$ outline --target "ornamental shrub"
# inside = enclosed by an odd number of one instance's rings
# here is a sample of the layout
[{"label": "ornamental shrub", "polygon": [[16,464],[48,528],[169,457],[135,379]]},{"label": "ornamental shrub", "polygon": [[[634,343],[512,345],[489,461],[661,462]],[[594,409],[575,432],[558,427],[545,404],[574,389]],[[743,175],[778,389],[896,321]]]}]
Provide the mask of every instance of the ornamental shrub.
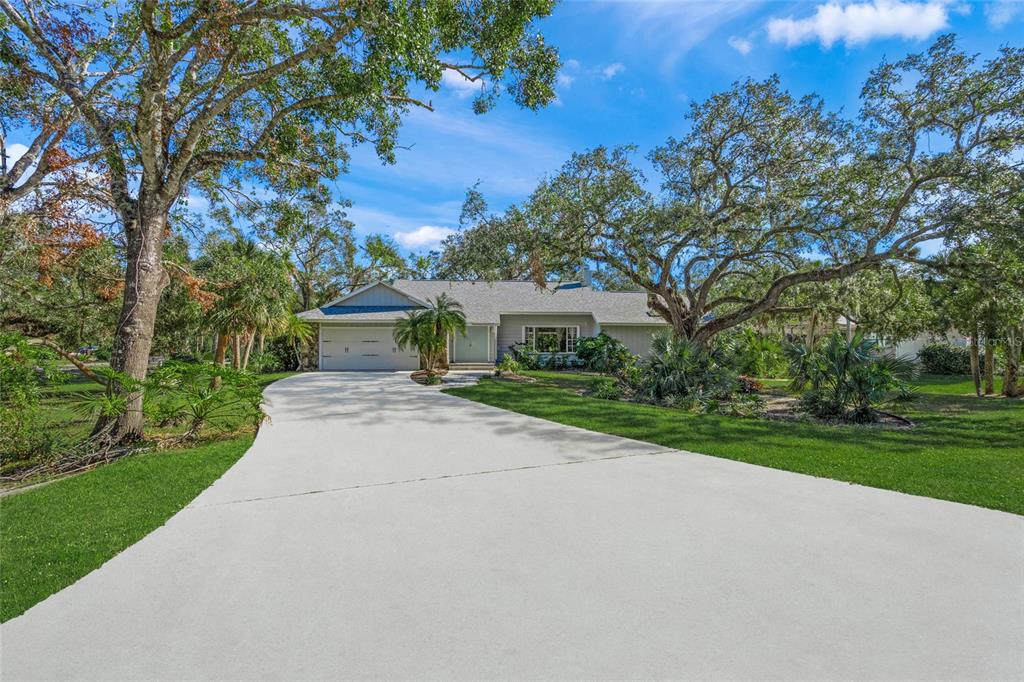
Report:
[{"label": "ornamental shrub", "polygon": [[587,369],[605,374],[622,375],[628,367],[636,362],[636,358],[623,343],[602,331],[597,336],[578,338],[576,349],[576,356]]},{"label": "ornamental shrub", "polygon": [[905,393],[908,389],[907,382],[914,374],[914,365],[907,358],[890,356],[880,352],[877,342],[858,332],[848,341],[843,333],[835,332],[815,348],[810,348],[799,342],[787,345],[786,351],[791,361],[792,389],[804,391],[800,399],[802,410],[817,418],[861,423],[875,421],[878,415],[875,406],[885,400],[891,391],[898,390]]},{"label": "ornamental shrub", "polygon": [[701,407],[714,409],[717,402],[731,400],[738,388],[736,373],[730,367],[723,352],[716,348],[707,348],[686,339],[665,335],[655,337],[652,347],[652,354],[639,363],[640,370],[635,381],[635,389],[637,400],[667,406]]},{"label": "ornamental shrub", "polygon": [[589,387],[589,395],[595,398],[607,400],[621,400],[623,396],[623,392],[619,382],[612,378],[608,377],[600,377],[591,381]]},{"label": "ornamental shrub", "polygon": [[919,350],[917,356],[925,372],[932,374],[949,375],[970,375],[970,352],[966,347],[956,346],[946,343],[930,343]]},{"label": "ornamental shrub", "polygon": [[540,369],[540,356],[538,352],[532,348],[522,343],[516,343],[509,346],[509,351],[513,358],[520,364],[523,369],[530,370],[535,370]]}]

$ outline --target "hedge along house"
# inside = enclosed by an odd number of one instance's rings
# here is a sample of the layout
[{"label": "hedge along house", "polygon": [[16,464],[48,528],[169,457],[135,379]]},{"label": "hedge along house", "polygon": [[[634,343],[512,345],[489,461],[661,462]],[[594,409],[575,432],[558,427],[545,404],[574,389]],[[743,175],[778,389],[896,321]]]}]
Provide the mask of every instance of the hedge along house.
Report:
[{"label": "hedge along house", "polygon": [[319,369],[324,370],[417,370],[419,361],[416,349],[399,350],[392,337],[395,322],[410,311],[428,306],[430,301],[444,293],[462,305],[467,321],[466,335],[454,335],[448,342],[448,355],[451,367],[493,365],[515,344],[525,344],[542,353],[556,353],[573,356],[578,338],[596,335],[602,331],[621,341],[638,355],[648,355],[653,334],[668,327],[665,321],[649,312],[646,293],[599,291],[580,283],[551,282],[544,288],[532,282],[504,281],[397,280],[391,283],[379,282],[362,287],[322,307],[298,314],[319,327]]}]

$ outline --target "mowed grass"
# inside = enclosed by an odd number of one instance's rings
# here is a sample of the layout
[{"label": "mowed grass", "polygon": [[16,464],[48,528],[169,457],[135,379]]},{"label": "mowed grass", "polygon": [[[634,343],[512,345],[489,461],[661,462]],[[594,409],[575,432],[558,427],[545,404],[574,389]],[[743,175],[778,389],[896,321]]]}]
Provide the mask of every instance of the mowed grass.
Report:
[{"label": "mowed grass", "polygon": [[916,381],[919,397],[911,403],[896,403],[886,408],[917,423],[913,429],[905,430],[860,426],[829,426],[811,423],[708,415],[633,403],[600,400],[576,394],[594,377],[569,373],[532,373],[538,383],[483,380],[478,385],[448,389],[452,395],[565,424],[695,452],[822,477],[1024,514],[1024,400],[995,397],[975,398],[970,378],[925,376]]},{"label": "mowed grass", "polygon": [[22,613],[33,605],[84,576],[161,525],[222,475],[250,447],[252,436],[208,443],[189,449],[150,452],[130,457],[80,475],[0,498],[0,542],[3,548],[0,558],[0,621],[6,621]]},{"label": "mowed grass", "polygon": [[[88,436],[97,419],[76,405],[83,396],[102,392],[105,387],[76,372],[70,376],[69,382],[44,387],[40,403],[47,425],[59,432],[62,441],[69,444],[82,440]],[[256,375],[259,386],[264,387],[279,379],[291,376],[296,372],[280,372]],[[147,432],[156,435],[168,435],[182,431],[185,427],[159,429],[150,427]],[[207,431],[211,434],[216,431],[233,429],[235,424],[214,423]]]}]

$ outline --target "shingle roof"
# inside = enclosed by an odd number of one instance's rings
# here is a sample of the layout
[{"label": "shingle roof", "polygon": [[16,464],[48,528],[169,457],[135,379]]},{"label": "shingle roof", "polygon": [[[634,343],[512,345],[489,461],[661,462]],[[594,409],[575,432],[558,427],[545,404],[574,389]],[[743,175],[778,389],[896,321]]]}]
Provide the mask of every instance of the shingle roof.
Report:
[{"label": "shingle roof", "polygon": [[[646,292],[614,292],[600,291],[573,283],[551,283],[544,289],[531,282],[507,281],[397,280],[392,283],[393,288],[422,300],[433,299],[444,293],[462,304],[469,323],[498,324],[501,314],[526,313],[592,313],[599,324],[665,324],[664,319],[648,314]],[[403,316],[407,310],[417,307],[411,303],[409,307],[391,306],[338,306],[321,308],[301,313],[301,317],[312,320],[364,321],[389,321]]]}]

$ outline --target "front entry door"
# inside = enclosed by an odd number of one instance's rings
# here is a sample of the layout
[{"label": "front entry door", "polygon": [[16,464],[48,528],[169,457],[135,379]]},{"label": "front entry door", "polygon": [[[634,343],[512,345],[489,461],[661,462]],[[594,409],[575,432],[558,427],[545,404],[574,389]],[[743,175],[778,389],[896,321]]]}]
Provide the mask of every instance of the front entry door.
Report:
[{"label": "front entry door", "polygon": [[454,363],[485,363],[489,361],[489,344],[490,328],[486,326],[467,326],[465,336],[456,333],[454,341]]}]

